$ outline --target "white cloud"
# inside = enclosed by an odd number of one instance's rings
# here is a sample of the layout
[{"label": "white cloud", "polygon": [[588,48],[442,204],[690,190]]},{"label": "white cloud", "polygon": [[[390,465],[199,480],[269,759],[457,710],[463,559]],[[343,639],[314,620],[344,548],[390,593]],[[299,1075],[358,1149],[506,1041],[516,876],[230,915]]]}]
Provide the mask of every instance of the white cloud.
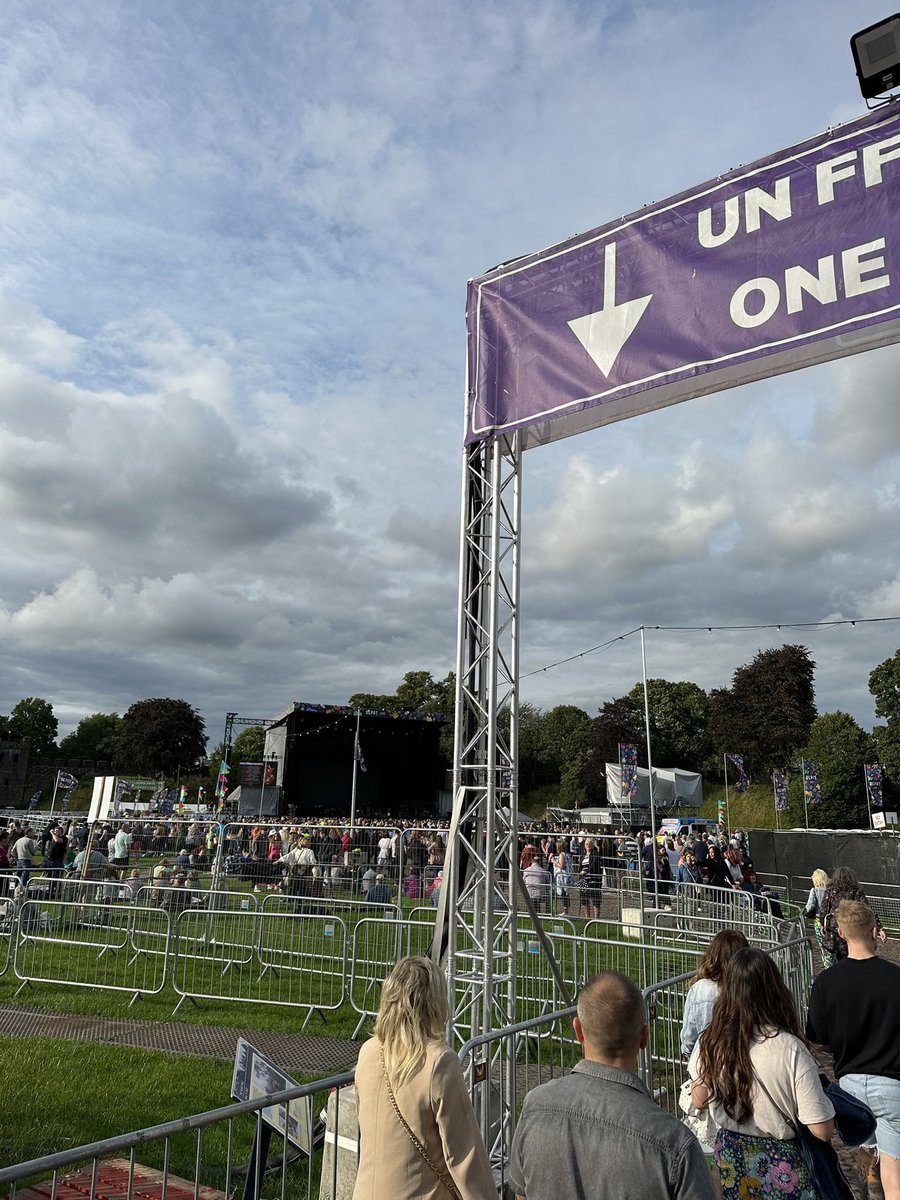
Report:
[{"label": "white cloud", "polygon": [[[184,694],[208,713],[211,733],[225,710],[274,712],[292,697],[343,701],[354,691],[393,689],[406,669],[453,665],[466,278],[502,260],[607,221],[859,111],[840,0],[761,5],[735,15],[706,0],[689,7],[540,0],[416,9],[402,3],[134,3],[123,9],[10,0],[5,11],[10,47],[1,81],[0,350],[0,712],[26,694],[46,694],[72,722],[80,712],[123,708],[143,694]],[[561,658],[640,624],[741,623],[890,609],[896,595],[898,407],[893,403],[896,351],[883,351],[640,418],[526,458],[523,545],[523,664]],[[769,634],[733,634],[698,641],[660,632],[652,638],[653,671],[720,684]],[[848,698],[865,714],[867,669],[897,647],[893,625],[817,648],[822,695]],[[533,694],[550,703],[575,697],[589,708],[636,678],[633,642],[625,641],[584,668],[541,675]],[[884,15],[873,0],[860,0],[853,26]],[[807,52],[798,73],[795,48],[802,33]]]}]

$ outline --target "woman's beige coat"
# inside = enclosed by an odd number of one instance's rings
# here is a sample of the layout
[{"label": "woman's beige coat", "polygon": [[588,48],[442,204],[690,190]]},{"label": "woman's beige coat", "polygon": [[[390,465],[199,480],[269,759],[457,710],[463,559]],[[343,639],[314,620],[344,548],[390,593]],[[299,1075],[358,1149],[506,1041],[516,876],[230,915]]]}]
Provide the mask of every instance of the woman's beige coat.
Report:
[{"label": "woman's beige coat", "polygon": [[[445,1045],[431,1042],[426,1049],[424,1061],[418,1072],[394,1091],[398,1107],[435,1166],[451,1178],[462,1200],[497,1200],[497,1191],[457,1056]],[[393,1107],[382,1072],[379,1040],[374,1037],[362,1046],[356,1070],[360,1141],[360,1159],[353,1200],[450,1200],[450,1194],[416,1149]]]}]

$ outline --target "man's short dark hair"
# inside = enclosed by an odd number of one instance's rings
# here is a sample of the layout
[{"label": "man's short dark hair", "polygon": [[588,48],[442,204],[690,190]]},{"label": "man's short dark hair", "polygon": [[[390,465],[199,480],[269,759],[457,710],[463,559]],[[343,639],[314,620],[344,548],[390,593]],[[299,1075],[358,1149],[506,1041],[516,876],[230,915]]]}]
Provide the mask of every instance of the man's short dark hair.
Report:
[{"label": "man's short dark hair", "polygon": [[634,1051],[639,1044],[641,1031],[646,1019],[644,999],[640,991],[629,977],[619,972],[607,971],[594,976],[585,986],[578,997],[577,1010],[585,1038],[592,1048],[605,1057],[616,1058]]}]

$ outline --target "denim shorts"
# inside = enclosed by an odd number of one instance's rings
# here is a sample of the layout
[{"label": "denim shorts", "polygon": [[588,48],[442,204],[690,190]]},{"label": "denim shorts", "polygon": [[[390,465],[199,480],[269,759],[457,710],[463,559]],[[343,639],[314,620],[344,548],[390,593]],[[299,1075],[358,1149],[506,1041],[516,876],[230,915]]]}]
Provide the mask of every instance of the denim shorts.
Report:
[{"label": "denim shorts", "polygon": [[876,1117],[877,1123],[874,1139],[866,1143],[867,1147],[877,1145],[878,1149],[893,1158],[900,1159],[900,1080],[873,1075],[851,1074],[842,1077],[839,1081],[841,1087],[868,1106]]}]

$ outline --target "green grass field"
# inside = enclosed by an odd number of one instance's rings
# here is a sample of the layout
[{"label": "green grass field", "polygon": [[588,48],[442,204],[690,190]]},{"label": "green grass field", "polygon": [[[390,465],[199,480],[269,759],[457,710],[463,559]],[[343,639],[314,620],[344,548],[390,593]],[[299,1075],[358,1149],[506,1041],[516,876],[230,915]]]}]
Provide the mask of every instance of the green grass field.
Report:
[{"label": "green grass field", "polygon": [[[308,1028],[312,1034],[350,1039],[359,1021],[358,1008],[377,1009],[380,980],[400,955],[425,951],[432,933],[428,920],[412,926],[359,910],[296,914],[293,906],[273,897],[265,909],[273,914],[260,924],[252,911],[241,910],[239,894],[232,910],[221,912],[190,911],[181,918],[176,978],[200,998],[173,1011],[179,1000],[165,956],[165,920],[159,913],[41,901],[34,906],[41,923],[18,945],[18,971],[36,980],[15,994],[22,985],[11,964],[0,978],[0,1002],[70,1014],[298,1033],[310,1006],[319,1006],[324,1020],[314,1017]],[[36,1037],[14,1042],[35,1067],[0,1092],[0,1163],[11,1163],[228,1103],[231,1063]],[[623,938],[620,924],[596,923],[585,940],[583,922],[547,917],[545,926],[563,975],[574,993],[582,979],[606,968],[622,970],[643,985],[693,970],[697,957],[685,944],[667,939],[650,948]],[[555,1011],[563,1006],[529,921],[521,920],[515,958],[519,1020]],[[191,1178],[194,1145],[191,1141],[172,1170]],[[349,961],[355,934],[360,970],[351,982]],[[97,987],[64,985],[50,979],[68,979]],[[530,1054],[539,1041],[529,1039],[522,1054]],[[139,1161],[160,1165],[142,1152]],[[232,999],[206,999],[215,992]],[[142,998],[129,1007],[137,991]]]}]

